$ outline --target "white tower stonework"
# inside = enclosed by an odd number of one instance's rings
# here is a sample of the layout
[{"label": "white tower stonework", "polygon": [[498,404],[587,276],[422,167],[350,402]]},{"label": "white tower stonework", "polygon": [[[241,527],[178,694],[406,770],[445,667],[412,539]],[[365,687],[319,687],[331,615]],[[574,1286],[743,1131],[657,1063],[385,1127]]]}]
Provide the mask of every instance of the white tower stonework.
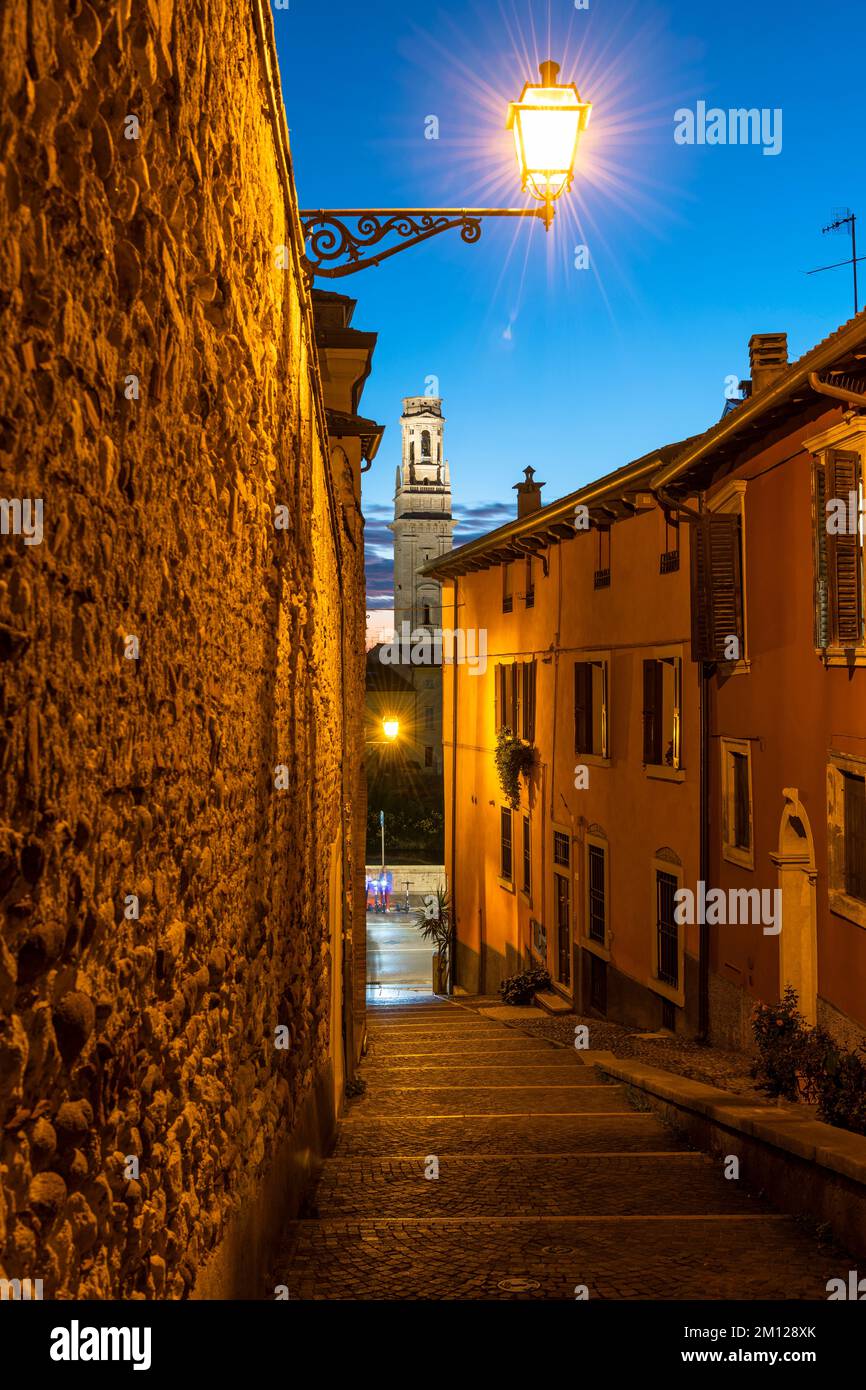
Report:
[{"label": "white tower stonework", "polygon": [[444,421],[441,398],[421,396],[404,398],[401,421],[402,439],[402,460],[396,476],[394,523],[394,595],[395,629],[399,637],[403,621],[408,621],[411,629],[440,626],[441,586],[434,580],[418,576],[419,567],[452,548],[451,490],[449,465],[444,456]]},{"label": "white tower stonework", "polygon": [[[401,421],[402,458],[396,474],[394,521],[391,526],[394,536],[394,606],[395,636],[402,639],[406,622],[410,633],[421,628],[441,628],[441,587],[438,582],[418,573],[420,567],[453,548],[450,472],[444,449],[444,421],[441,398],[425,396],[404,397]],[[410,668],[412,682],[418,695],[415,741],[422,751],[425,768],[442,771],[442,717],[441,668],[421,666]]]}]

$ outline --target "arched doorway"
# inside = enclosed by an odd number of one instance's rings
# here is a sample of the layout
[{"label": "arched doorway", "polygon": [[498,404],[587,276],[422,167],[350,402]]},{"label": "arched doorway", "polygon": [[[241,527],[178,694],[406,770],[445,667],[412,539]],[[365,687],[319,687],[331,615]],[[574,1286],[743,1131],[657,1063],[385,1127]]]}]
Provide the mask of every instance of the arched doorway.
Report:
[{"label": "arched doorway", "polygon": [[817,962],[816,875],[813,838],[808,816],[799,800],[797,788],[785,788],[783,792],[785,803],[780,825],[778,851],[770,855],[778,870],[778,886],[781,893],[781,931],[779,935],[779,995],[791,984],[798,993],[800,1010],[810,1024],[817,1020]]}]

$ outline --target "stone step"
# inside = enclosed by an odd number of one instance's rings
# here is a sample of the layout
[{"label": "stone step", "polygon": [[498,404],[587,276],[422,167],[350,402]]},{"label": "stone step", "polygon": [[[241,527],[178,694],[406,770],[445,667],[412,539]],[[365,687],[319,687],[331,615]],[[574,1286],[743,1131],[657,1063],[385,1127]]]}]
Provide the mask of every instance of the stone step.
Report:
[{"label": "stone step", "polygon": [[540,1153],[617,1150],[622,1153],[649,1151],[683,1152],[684,1146],[651,1112],[626,1111],[616,1115],[597,1115],[589,1111],[567,1115],[533,1115],[529,1123],[517,1124],[512,1116],[364,1116],[356,1111],[340,1127],[333,1155],[343,1157],[436,1153],[440,1155],[471,1151],[479,1155],[505,1153]]},{"label": "stone step", "polygon": [[458,1038],[435,1037],[420,1041],[403,1038],[391,1040],[378,1037],[368,1040],[367,1057],[408,1054],[450,1057],[461,1056],[470,1052],[475,1055],[485,1052],[493,1058],[508,1052],[542,1053],[546,1055],[572,1055],[571,1049],[558,1048],[540,1039],[525,1038],[518,1034],[510,1033],[506,1035],[475,1035],[469,1038],[462,1035]]},{"label": "stone step", "polygon": [[509,1064],[478,1066],[454,1064],[450,1067],[414,1066],[396,1067],[384,1064],[365,1066],[362,1074],[367,1083],[368,1093],[377,1092],[383,1087],[424,1087],[437,1088],[445,1084],[455,1087],[472,1086],[511,1087],[528,1085],[555,1088],[607,1084],[601,1074],[573,1062],[569,1065],[524,1065]]},{"label": "stone step", "polygon": [[570,1086],[454,1086],[407,1088],[371,1085],[362,1099],[350,1103],[344,1123],[351,1123],[355,1116],[400,1115],[410,1116],[452,1114],[471,1116],[487,1114],[514,1115],[516,1125],[527,1124],[527,1117],[543,1114],[566,1114],[588,1112],[621,1113],[629,1110],[625,1087],[620,1085],[583,1083]]},{"label": "stone step", "polygon": [[273,1286],[286,1284],[291,1299],[364,1300],[574,1300],[576,1287],[586,1287],[590,1299],[739,1300],[826,1300],[827,1280],[846,1275],[848,1256],[819,1244],[787,1216],[606,1217],[531,1216],[423,1219],[344,1219],[293,1222],[264,1296],[273,1298]]},{"label": "stone step", "polygon": [[[615,1153],[554,1155],[426,1155],[355,1159],[333,1158],[326,1161],[312,1202],[322,1219],[353,1216],[424,1217],[538,1214],[542,1216],[611,1215],[682,1215],[767,1213],[767,1206],[745,1192],[739,1182],[724,1180],[722,1166],[695,1152],[641,1155]],[[428,1177],[434,1156],[438,1163],[438,1177]]]},{"label": "stone step", "polygon": [[383,1071],[416,1070],[423,1073],[449,1075],[457,1066],[478,1068],[490,1075],[506,1067],[514,1067],[542,1072],[553,1069],[570,1074],[581,1065],[572,1052],[547,1049],[535,1051],[502,1050],[478,1051],[474,1049],[459,1053],[459,1059],[454,1055],[390,1052],[370,1054],[364,1061],[363,1077],[381,1076]]}]

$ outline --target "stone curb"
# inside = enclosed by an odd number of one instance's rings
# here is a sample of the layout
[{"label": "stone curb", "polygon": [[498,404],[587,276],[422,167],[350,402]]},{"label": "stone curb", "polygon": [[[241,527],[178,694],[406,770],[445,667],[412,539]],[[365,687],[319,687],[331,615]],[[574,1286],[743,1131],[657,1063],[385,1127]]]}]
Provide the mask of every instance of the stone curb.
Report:
[{"label": "stone curb", "polygon": [[[796,1108],[767,1105],[644,1063],[618,1058],[611,1051],[587,1050],[576,1053],[584,1065],[593,1066],[661,1103],[657,1106],[675,1124],[685,1128],[698,1144],[719,1151],[724,1136],[742,1136],[754,1158],[756,1146],[764,1152],[759,1172],[767,1192],[804,1215],[824,1214],[839,1239],[860,1253],[866,1253],[866,1139],[796,1112]],[[798,1173],[802,1174],[801,1164],[811,1165],[811,1189],[817,1181],[823,1188],[820,1213],[804,1189],[802,1202],[795,1199]],[[780,1161],[790,1169],[783,1175],[779,1170]]]}]

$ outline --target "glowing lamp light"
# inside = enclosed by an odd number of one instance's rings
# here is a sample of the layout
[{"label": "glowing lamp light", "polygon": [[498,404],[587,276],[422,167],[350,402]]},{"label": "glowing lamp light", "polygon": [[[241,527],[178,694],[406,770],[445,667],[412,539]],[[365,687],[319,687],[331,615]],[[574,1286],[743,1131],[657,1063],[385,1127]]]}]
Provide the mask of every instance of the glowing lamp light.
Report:
[{"label": "glowing lamp light", "polygon": [[383,720],[383,731],[386,737],[390,742],[397,738],[399,731],[399,720],[390,718]]},{"label": "glowing lamp light", "polygon": [[588,127],[592,104],[582,102],[575,84],[558,84],[559,64],[549,60],[540,65],[541,83],[527,83],[518,102],[509,104],[507,128],[513,129],[522,189],[528,189],[533,197],[545,204],[545,226],[549,230],[554,214],[553,202],[570,188],[580,133]]}]

